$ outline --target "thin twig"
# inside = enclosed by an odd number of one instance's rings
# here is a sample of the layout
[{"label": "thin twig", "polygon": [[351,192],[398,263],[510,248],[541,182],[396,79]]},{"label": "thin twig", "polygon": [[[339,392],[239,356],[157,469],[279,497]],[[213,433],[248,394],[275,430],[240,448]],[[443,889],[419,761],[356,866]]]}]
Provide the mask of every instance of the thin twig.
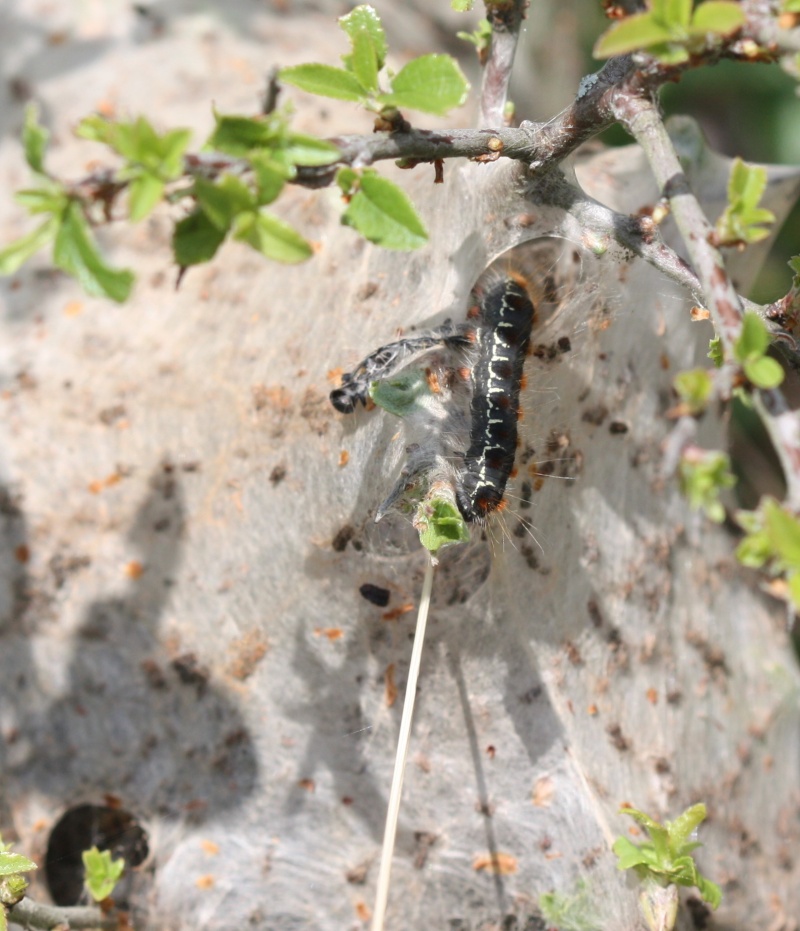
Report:
[{"label": "thin twig", "polygon": [[518,42],[521,25],[527,5],[527,0],[516,0],[509,6],[487,5],[487,16],[492,29],[492,37],[487,60],[484,68],[481,92],[479,126],[500,127],[506,124],[505,111],[512,68]]},{"label": "thin twig", "polygon": [[372,931],[383,931],[388,897],[391,869],[402,791],[405,768],[409,744],[417,686],[434,573],[434,565],[430,561],[426,567],[409,670],[387,813],[372,925]]}]

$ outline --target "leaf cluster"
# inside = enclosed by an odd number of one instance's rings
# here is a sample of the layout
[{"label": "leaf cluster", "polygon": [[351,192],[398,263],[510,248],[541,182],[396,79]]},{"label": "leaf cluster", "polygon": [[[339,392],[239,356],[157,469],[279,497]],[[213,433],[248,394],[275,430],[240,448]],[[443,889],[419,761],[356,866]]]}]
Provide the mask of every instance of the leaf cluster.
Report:
[{"label": "leaf cluster", "polygon": [[779,362],[766,354],[771,343],[772,338],[764,322],[757,314],[748,311],[744,315],[740,334],[734,346],[734,359],[739,363],[746,378],[754,387],[767,390],[775,388],[782,383],[784,376],[783,370]]},{"label": "leaf cluster", "polygon": [[736,158],[732,165],[728,185],[728,205],[717,221],[715,228],[718,246],[742,246],[760,241],[768,236],[771,232],[764,226],[775,222],[775,215],[769,210],[758,206],[767,186],[767,172],[763,167],[747,165],[742,159]]},{"label": "leaf cluster", "polygon": [[[432,54],[421,56],[410,61],[395,74],[385,67],[388,48],[382,24],[375,10],[370,5],[360,5],[338,21],[350,41],[350,52],[342,56],[343,69],[315,62],[281,69],[279,76],[281,81],[313,94],[354,102],[388,117],[401,107],[441,116],[466,101],[469,85],[455,60],[447,54]],[[380,79],[383,71],[383,87]]]},{"label": "leaf cluster", "polygon": [[17,903],[24,895],[28,885],[28,880],[21,874],[37,869],[37,865],[25,856],[12,852],[12,845],[3,843],[0,836],[0,931],[7,931],[7,909]]},{"label": "leaf cluster", "polygon": [[736,557],[741,564],[749,568],[764,569],[774,577],[782,576],[786,579],[788,600],[800,612],[800,521],[798,517],[786,510],[774,498],[764,497],[756,511],[738,511],[735,518],[746,534],[736,550]]},{"label": "leaf cluster", "polygon": [[82,859],[85,871],[84,883],[94,902],[102,902],[110,896],[116,884],[124,872],[125,862],[123,858],[113,860],[110,851],[106,850],[101,851],[95,845],[90,849],[82,852]]},{"label": "leaf cluster", "polygon": [[702,803],[689,807],[674,821],[661,824],[642,811],[629,807],[624,807],[619,811],[632,817],[648,834],[649,840],[637,845],[624,836],[618,837],[613,846],[620,870],[633,869],[641,881],[652,880],[663,886],[672,884],[697,888],[701,896],[714,910],[721,902],[721,892],[718,886],[699,873],[692,852],[702,844],[691,840],[692,835],[706,817],[706,807]]},{"label": "leaf cluster", "polygon": [[665,64],[680,64],[687,61],[692,53],[700,51],[714,38],[732,35],[745,23],[744,14],[739,4],[730,0],[707,0],[693,9],[693,0],[650,0],[646,11],[623,18],[610,27],[599,39],[594,48],[595,57],[604,58],[639,51],[647,51]]},{"label": "leaf cluster", "polygon": [[679,465],[679,477],[681,489],[693,509],[704,511],[707,517],[715,523],[722,523],[725,518],[725,509],[719,498],[721,492],[735,485],[735,479],[730,468],[730,460],[727,454],[722,452],[704,450],[697,447],[690,447],[684,452]]}]

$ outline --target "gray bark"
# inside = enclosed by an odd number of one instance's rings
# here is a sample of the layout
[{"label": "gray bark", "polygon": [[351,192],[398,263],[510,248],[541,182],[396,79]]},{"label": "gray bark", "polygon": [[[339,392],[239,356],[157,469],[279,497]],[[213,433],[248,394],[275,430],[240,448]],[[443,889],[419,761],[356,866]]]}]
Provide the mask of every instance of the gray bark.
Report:
[{"label": "gray bark", "polygon": [[[690,321],[685,297],[651,270],[613,250],[595,257],[569,218],[527,201],[520,167],[498,164],[445,166],[445,185],[432,186],[432,168],[398,174],[429,225],[431,245],[409,256],[380,252],[339,226],[336,192],[290,192],[284,214],[321,246],[311,264],[278,268],[233,245],[173,290],[165,219],[105,238],[115,258],[140,274],[135,300],[122,309],[89,299],[42,263],[2,284],[3,527],[0,674],[2,829],[27,854],[41,859],[50,827],[65,809],[112,793],[149,831],[151,856],[133,880],[137,928],[312,929],[359,927],[370,905],[400,710],[387,702],[387,669],[403,692],[413,612],[389,621],[357,592],[364,581],[391,589],[390,609],[414,604],[425,559],[402,518],[375,525],[371,516],[395,479],[404,441],[397,421],[377,411],[341,418],[327,403],[331,370],[348,367],[397,332],[462,315],[477,274],[520,242],[527,267],[556,272],[561,298],[533,337],[543,347],[568,336],[570,352],[529,360],[522,439],[553,477],[533,475],[532,509],[520,511],[521,468],[507,511],[470,545],[445,555],[437,576],[390,897],[390,928],[526,927],[542,891],[580,897],[587,928],[640,928],[634,881],[617,872],[609,844],[631,825],[616,812],[624,801],[668,819],[698,800],[710,807],[698,863],[726,894],[714,928],[791,928],[799,911],[798,668],[787,638],[785,613],[733,559],[733,536],[692,513],[660,466],[674,373],[705,362],[710,326]],[[126,17],[106,28],[113,61],[86,61],[55,79],[36,75],[56,137],[53,163],[75,175],[88,149],[68,138],[67,127],[107,96],[124,110],[206,130],[210,100],[221,110],[252,111],[259,75],[271,64],[336,59],[342,49],[328,17],[255,16],[246,35],[197,18],[173,21],[165,37],[137,44],[128,38]],[[656,199],[636,148],[585,157],[576,169],[586,191],[616,209],[633,212]],[[301,105],[298,128],[353,130],[352,111],[317,101]],[[706,201],[720,200],[727,168],[700,154],[693,175]],[[23,186],[20,150],[7,140],[1,155],[7,189]],[[498,851],[513,858],[515,873],[497,877],[477,868],[480,857]],[[711,423],[702,440],[723,443],[723,423]],[[516,534],[520,514],[532,518],[534,539]],[[20,232],[2,204],[5,236]],[[737,274],[742,289],[753,275],[753,262]],[[790,189],[775,185],[773,199],[787,202]]]}]

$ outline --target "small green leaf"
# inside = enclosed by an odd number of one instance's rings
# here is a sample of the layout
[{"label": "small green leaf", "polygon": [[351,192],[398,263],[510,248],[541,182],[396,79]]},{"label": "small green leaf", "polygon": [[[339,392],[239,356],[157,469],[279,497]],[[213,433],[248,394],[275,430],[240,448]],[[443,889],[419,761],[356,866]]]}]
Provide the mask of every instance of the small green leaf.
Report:
[{"label": "small green leaf", "polygon": [[475,0],[451,0],[451,8],[457,12],[471,12]]},{"label": "small green leaf", "polygon": [[85,885],[93,899],[97,902],[101,902],[110,896],[125,867],[125,859],[112,860],[111,853],[107,850],[99,851],[97,847],[92,847],[91,849],[83,852],[82,857],[85,870]]},{"label": "small green leaf", "polygon": [[322,64],[312,63],[282,69],[279,73],[280,80],[309,93],[337,99],[353,101],[365,101],[368,95],[367,91],[353,74],[346,70]]},{"label": "small green leaf", "polygon": [[215,128],[205,145],[215,150],[235,156],[246,156],[254,149],[274,146],[279,140],[285,127],[280,121],[261,118],[255,118],[231,114],[219,114],[215,112]]},{"label": "small green leaf", "polygon": [[142,172],[130,182],[128,189],[130,221],[137,222],[145,218],[154,208],[162,196],[164,189],[164,182],[155,175],[149,172]]},{"label": "small green leaf", "polygon": [[343,223],[352,227],[370,241],[387,248],[407,251],[424,245],[427,240],[427,233],[413,206],[403,191],[392,182],[380,176],[372,169],[365,169],[361,177],[359,188],[352,198],[342,218]]},{"label": "small green leaf", "polygon": [[702,802],[687,809],[675,820],[667,823],[670,847],[676,857],[683,853],[690,836],[707,817],[707,808]]},{"label": "small green leaf", "polygon": [[391,93],[379,96],[377,101],[384,106],[403,107],[438,115],[444,115],[453,108],[461,105],[465,102],[469,89],[469,85],[455,60],[448,55],[433,54],[419,57],[407,63],[393,79]]},{"label": "small green leaf", "polygon": [[769,390],[777,387],[784,381],[784,371],[778,361],[767,356],[755,359],[747,360],[743,363],[743,370],[746,377],[751,384],[760,389]]},{"label": "small green leaf", "polygon": [[43,183],[40,187],[33,189],[24,189],[16,192],[14,198],[19,204],[24,205],[30,214],[43,213],[60,214],[66,207],[68,198],[62,186],[57,182],[45,178]]},{"label": "small green leaf", "polygon": [[730,470],[730,459],[725,453],[705,451],[697,448],[690,448],[685,451],[679,466],[679,475],[682,493],[688,498],[690,506],[696,510],[703,510],[708,518],[717,523],[721,523],[725,517],[725,510],[719,499],[720,492],[735,485],[735,479]]},{"label": "small green leaf", "polygon": [[182,268],[206,262],[210,260],[215,254],[225,238],[225,231],[219,229],[202,209],[198,209],[178,222],[174,228],[172,245],[176,264]]},{"label": "small green leaf", "polygon": [[713,380],[707,371],[703,369],[695,369],[679,373],[675,378],[674,383],[676,391],[684,403],[688,406],[691,413],[697,415],[704,411],[713,388]]},{"label": "small green leaf", "polygon": [[257,187],[256,202],[260,207],[276,200],[283,188],[286,180],[292,175],[291,169],[284,164],[273,159],[266,153],[251,153],[250,160],[255,176]]},{"label": "small green leaf", "polygon": [[696,880],[695,885],[700,893],[702,899],[710,906],[712,910],[716,910],[722,901],[722,893],[720,887],[716,884],[698,873]]},{"label": "small green leaf", "polygon": [[38,122],[38,108],[34,103],[27,105],[22,136],[25,158],[30,168],[37,174],[45,174],[44,163],[44,156],[49,139],[49,131]]},{"label": "small green leaf", "polygon": [[336,177],[336,182],[342,191],[343,195],[349,196],[358,182],[360,177],[358,172],[346,166],[338,170]]},{"label": "small green leaf", "polygon": [[[800,255],[798,256],[793,256],[787,263],[796,276],[800,276]],[[800,3],[800,0],[797,1]]]},{"label": "small green leaf", "polygon": [[456,33],[457,38],[461,39],[475,46],[476,50],[480,53],[485,51],[490,47],[492,35],[492,29],[491,25],[487,19],[481,19],[472,34],[462,31]]},{"label": "small green leaf", "polygon": [[[740,564],[748,568],[759,569],[763,567],[772,556],[772,548],[767,534],[762,530],[750,532],[738,545],[735,552],[736,557]],[[741,512],[739,512],[738,518],[741,522]]]},{"label": "small green leaf", "polygon": [[470,537],[469,530],[457,507],[450,501],[443,498],[433,497],[422,502],[417,510],[413,523],[418,531],[421,545],[434,555],[443,547],[468,541]]},{"label": "small green leaf", "polygon": [[187,129],[177,129],[168,132],[160,138],[159,147],[161,168],[163,181],[175,180],[183,174],[184,164],[184,156],[191,141],[192,132]]},{"label": "small green leaf", "polygon": [[796,570],[800,569],[800,523],[797,518],[786,511],[776,502],[768,498],[764,503],[763,508],[765,523],[765,532],[773,551],[778,557],[783,566]]},{"label": "small green leaf", "polygon": [[234,222],[234,238],[247,243],[255,249],[268,257],[287,264],[292,264],[304,261],[312,255],[311,245],[291,226],[269,213],[261,211],[239,215]]},{"label": "small green leaf", "polygon": [[6,906],[0,905],[0,931],[8,931],[7,914]]},{"label": "small green leaf", "polygon": [[770,345],[771,338],[768,330],[764,322],[756,313],[749,311],[744,314],[741,331],[734,347],[734,353],[736,360],[740,363],[762,357]]},{"label": "small green leaf", "polygon": [[19,267],[43,247],[47,245],[55,238],[59,225],[59,219],[55,217],[50,217],[34,230],[0,250],[0,275],[10,275],[17,271]]},{"label": "small green leaf", "polygon": [[652,859],[648,857],[641,847],[635,844],[623,836],[619,836],[614,843],[612,849],[618,859],[617,868],[621,870],[625,870],[640,866],[649,866]]},{"label": "small green leaf", "polygon": [[124,302],[129,296],[134,280],[134,275],[130,270],[113,268],[105,263],[98,249],[80,205],[73,201],[65,209],[55,237],[53,260],[58,267],[75,277],[87,293],[94,296],[107,297],[117,302]]},{"label": "small green leaf", "polygon": [[224,174],[219,181],[213,183],[201,178],[195,179],[194,192],[198,203],[210,220],[223,234],[227,232],[236,216],[245,211],[253,210],[256,205],[256,198],[245,183],[231,174]]},{"label": "small green leaf", "polygon": [[709,351],[707,356],[717,368],[721,368],[724,363],[724,349],[721,338],[717,336],[713,338],[709,341]]},{"label": "small green leaf", "polygon": [[649,6],[654,19],[668,27],[675,29],[684,28],[690,24],[693,0],[651,0]]},{"label": "small green leaf", "polygon": [[770,211],[757,206],[766,188],[767,180],[766,170],[760,166],[751,166],[737,158],[732,164],[728,187],[728,196],[729,204],[718,219],[715,228],[720,245],[733,245],[756,242],[767,237],[770,231],[764,227],[775,221],[775,215]]},{"label": "small green leaf", "polygon": [[356,35],[363,33],[368,33],[375,54],[377,70],[381,69],[384,65],[387,52],[387,43],[381,20],[373,7],[368,5],[359,5],[348,14],[339,18],[339,24],[353,42]]},{"label": "small green leaf", "polygon": [[745,16],[739,3],[722,0],[707,0],[696,7],[691,23],[690,32],[697,35],[703,35],[709,33],[724,36],[730,35],[745,24]]},{"label": "small green leaf", "polygon": [[670,42],[673,38],[672,31],[660,22],[649,12],[643,12],[621,19],[600,36],[593,49],[594,56],[601,59],[623,54]]},{"label": "small green leaf", "polygon": [[27,872],[34,870],[38,868],[36,864],[28,858],[18,853],[6,852],[0,853],[0,876],[9,876],[13,874]]}]

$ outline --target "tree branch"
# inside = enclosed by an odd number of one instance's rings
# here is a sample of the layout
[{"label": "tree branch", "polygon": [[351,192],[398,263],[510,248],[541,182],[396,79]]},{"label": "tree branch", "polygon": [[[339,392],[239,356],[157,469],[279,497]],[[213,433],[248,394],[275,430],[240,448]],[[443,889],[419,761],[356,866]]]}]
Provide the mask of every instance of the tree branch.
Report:
[{"label": "tree branch", "polygon": [[106,915],[99,908],[89,907],[57,907],[38,903],[26,897],[9,909],[8,916],[10,921],[32,931],[77,931],[81,929],[102,929],[102,931],[114,931],[120,926],[119,915]]},{"label": "tree branch", "polygon": [[518,42],[521,24],[528,4],[527,0],[515,0],[509,7],[491,5],[487,4],[487,15],[492,28],[492,38],[488,56],[484,69],[481,91],[479,124],[483,126],[505,126],[505,109],[511,72]]}]

